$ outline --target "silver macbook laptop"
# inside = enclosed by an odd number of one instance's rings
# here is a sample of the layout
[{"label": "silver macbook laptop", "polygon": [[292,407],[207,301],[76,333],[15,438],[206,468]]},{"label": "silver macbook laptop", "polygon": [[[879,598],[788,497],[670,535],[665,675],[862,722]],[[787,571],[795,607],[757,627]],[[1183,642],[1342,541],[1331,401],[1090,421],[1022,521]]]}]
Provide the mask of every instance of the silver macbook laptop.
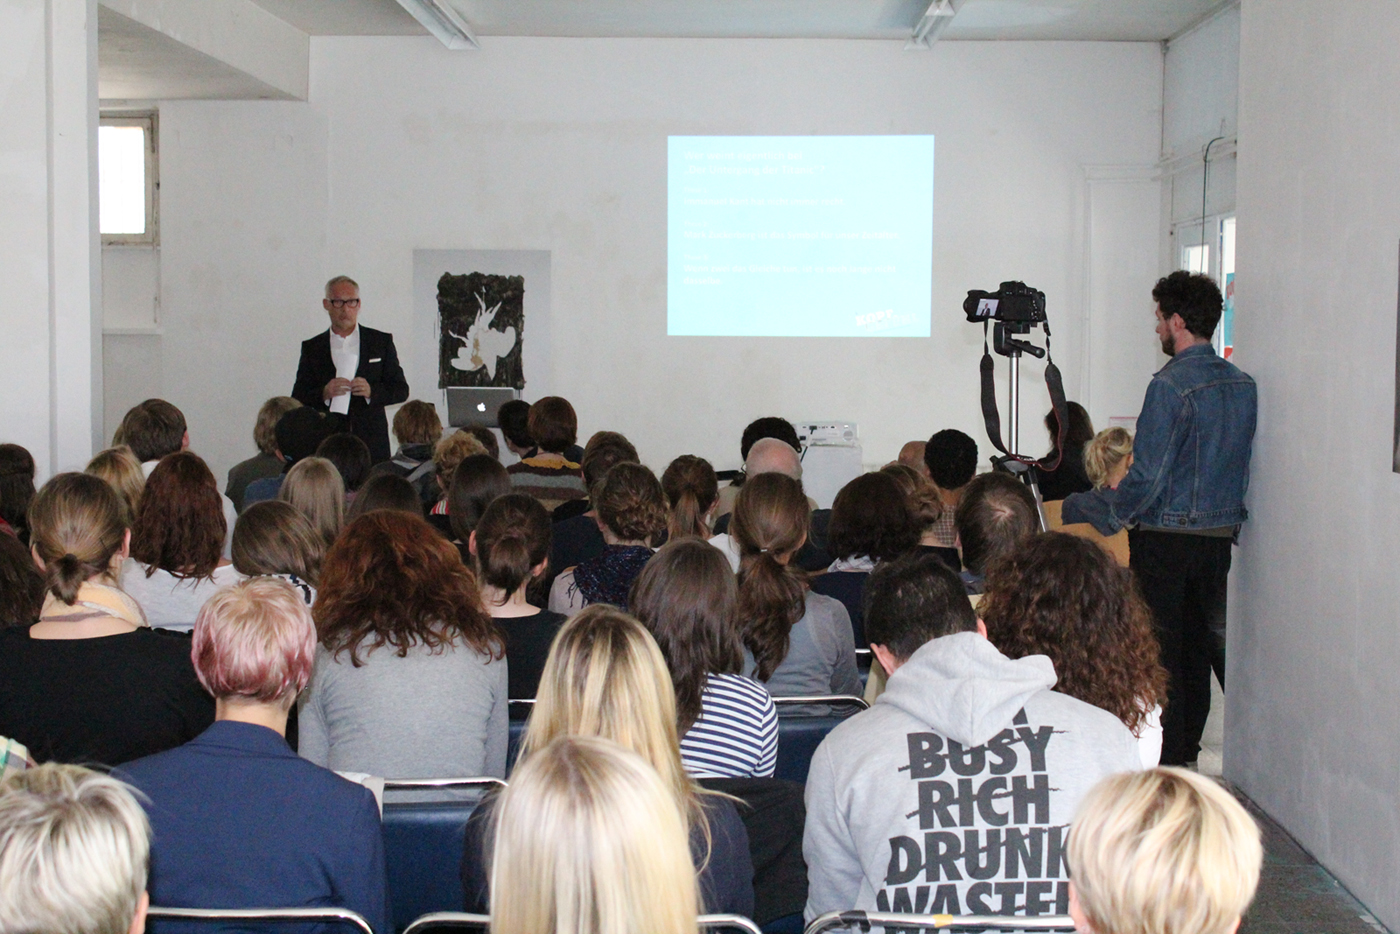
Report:
[{"label": "silver macbook laptop", "polygon": [[507,387],[448,387],[446,391],[448,422],[450,427],[482,427],[493,428],[498,427],[498,410],[503,403],[517,398],[517,390]]}]

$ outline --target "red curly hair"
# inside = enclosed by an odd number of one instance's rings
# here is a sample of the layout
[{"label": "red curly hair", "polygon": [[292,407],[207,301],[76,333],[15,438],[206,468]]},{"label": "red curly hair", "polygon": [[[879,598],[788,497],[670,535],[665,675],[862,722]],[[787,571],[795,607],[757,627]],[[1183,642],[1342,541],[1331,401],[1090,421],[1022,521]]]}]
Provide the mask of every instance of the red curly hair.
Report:
[{"label": "red curly hair", "polygon": [[495,660],[504,657],[505,641],[502,632],[483,607],[475,577],[462,563],[458,550],[419,516],[396,510],[375,510],[356,518],[344,530],[325,556],[318,596],[312,612],[319,640],[334,656],[348,651],[353,666],[362,665],[361,655],[387,645],[395,648],[399,657],[406,656],[410,648],[420,643],[436,654],[452,643],[463,643]]},{"label": "red curly hair", "polygon": [[1159,661],[1159,649],[1150,610],[1138,591],[1130,571],[1117,565],[1103,547],[1085,539],[1060,532],[1032,536],[989,570],[984,597],[978,608],[993,645],[1012,659],[1043,653],[1052,660],[1058,680],[1054,689],[1114,714],[1136,734],[1152,708],[1165,703],[1168,674]]}]

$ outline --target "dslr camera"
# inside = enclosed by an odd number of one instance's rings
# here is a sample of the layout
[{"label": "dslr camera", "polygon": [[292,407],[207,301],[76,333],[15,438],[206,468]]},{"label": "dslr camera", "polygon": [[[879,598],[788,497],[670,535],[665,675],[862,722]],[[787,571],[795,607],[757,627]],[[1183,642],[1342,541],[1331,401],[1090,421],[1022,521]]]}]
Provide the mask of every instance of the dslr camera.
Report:
[{"label": "dslr camera", "polygon": [[[1002,282],[998,291],[970,290],[963,306],[968,321],[975,323],[985,322],[989,320],[1027,325],[1046,322],[1046,301],[1044,293],[1019,281]],[[1024,328],[1015,328],[1016,333],[1026,333]]]}]

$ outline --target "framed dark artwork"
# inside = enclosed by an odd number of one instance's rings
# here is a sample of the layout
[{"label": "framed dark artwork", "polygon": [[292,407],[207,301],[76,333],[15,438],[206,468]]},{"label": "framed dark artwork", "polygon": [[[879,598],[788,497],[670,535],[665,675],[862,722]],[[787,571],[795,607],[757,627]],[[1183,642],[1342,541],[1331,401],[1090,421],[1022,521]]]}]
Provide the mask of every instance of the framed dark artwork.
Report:
[{"label": "framed dark artwork", "polygon": [[443,273],[437,283],[439,338],[438,359],[439,387],[508,387],[523,390],[525,383],[523,364],[523,323],[524,277],[473,272],[468,274]]}]

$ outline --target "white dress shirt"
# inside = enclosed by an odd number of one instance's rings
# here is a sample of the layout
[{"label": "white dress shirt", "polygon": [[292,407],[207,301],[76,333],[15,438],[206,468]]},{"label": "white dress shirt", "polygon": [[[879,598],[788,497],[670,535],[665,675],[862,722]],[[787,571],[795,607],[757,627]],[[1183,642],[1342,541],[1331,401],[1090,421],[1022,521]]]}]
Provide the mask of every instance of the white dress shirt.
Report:
[{"label": "white dress shirt", "polygon": [[[357,324],[349,336],[341,337],[332,330],[329,334],[331,355],[336,371],[336,377],[349,380],[354,378],[358,367],[360,352],[360,336]],[[329,409],[331,413],[348,414],[351,394],[346,393],[330,399]]]}]

